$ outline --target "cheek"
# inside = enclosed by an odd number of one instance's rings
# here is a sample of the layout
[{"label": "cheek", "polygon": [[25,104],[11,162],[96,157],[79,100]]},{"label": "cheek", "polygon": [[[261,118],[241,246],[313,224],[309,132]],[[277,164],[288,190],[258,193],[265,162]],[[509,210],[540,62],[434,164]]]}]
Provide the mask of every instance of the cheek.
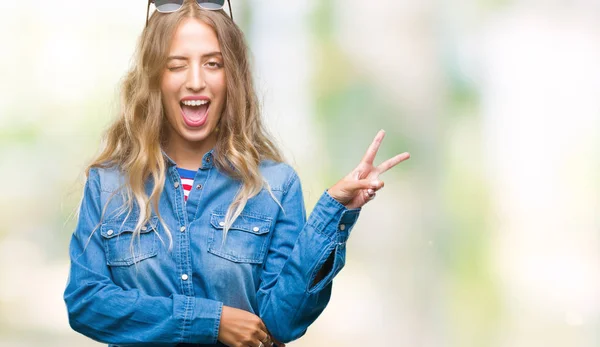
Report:
[{"label": "cheek", "polygon": [[169,74],[165,74],[161,81],[161,92],[163,96],[163,101],[169,100],[172,97],[177,95],[179,91],[180,81],[174,76]]},{"label": "cheek", "polygon": [[220,90],[223,98],[225,98],[227,90],[226,83],[225,79],[223,77],[222,83],[220,85]]},{"label": "cheek", "polygon": [[218,99],[219,107],[218,109],[220,114],[223,110],[224,110],[226,101],[227,90],[225,80],[218,81],[220,82],[215,85],[215,93]]},{"label": "cheek", "polygon": [[177,98],[178,92],[176,79],[169,77],[165,76],[162,80],[160,85],[161,93],[161,98],[163,109],[169,123],[174,124],[174,119],[175,120],[178,113],[179,103]]},{"label": "cheek", "polygon": [[212,91],[215,97],[218,97],[223,100],[226,94],[226,81],[224,72],[219,74],[215,74],[215,75],[211,77],[210,83]]}]

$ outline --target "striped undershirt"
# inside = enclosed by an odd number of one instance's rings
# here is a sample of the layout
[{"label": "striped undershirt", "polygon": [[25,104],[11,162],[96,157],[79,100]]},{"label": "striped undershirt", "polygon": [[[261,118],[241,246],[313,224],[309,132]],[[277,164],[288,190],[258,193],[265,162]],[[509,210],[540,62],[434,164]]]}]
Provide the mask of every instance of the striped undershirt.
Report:
[{"label": "striped undershirt", "polygon": [[183,188],[184,192],[184,198],[186,202],[187,200],[193,185],[195,174],[196,176],[196,171],[188,170],[180,168],[177,168],[178,171],[181,178],[181,184]]}]

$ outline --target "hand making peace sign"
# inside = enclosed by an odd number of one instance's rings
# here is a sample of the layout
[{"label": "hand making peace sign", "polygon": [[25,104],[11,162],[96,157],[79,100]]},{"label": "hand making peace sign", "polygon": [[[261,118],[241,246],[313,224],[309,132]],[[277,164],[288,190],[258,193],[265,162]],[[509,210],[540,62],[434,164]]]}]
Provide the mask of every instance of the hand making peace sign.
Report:
[{"label": "hand making peace sign", "polygon": [[397,155],[385,161],[375,168],[373,162],[376,156],[378,150],[385,135],[384,131],[380,130],[357,167],[346,176],[329,189],[328,192],[332,197],[350,209],[358,208],[363,206],[375,197],[376,192],[384,186],[384,182],[379,179],[380,175],[401,162],[410,158],[410,154],[407,152]]}]

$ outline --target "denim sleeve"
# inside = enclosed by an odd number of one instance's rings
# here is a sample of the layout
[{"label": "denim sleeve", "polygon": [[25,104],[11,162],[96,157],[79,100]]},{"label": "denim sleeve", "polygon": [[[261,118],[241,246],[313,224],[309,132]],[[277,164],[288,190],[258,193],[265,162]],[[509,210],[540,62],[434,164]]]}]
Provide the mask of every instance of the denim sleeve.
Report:
[{"label": "denim sleeve", "polygon": [[[295,173],[282,198],[281,204],[283,208],[276,222],[267,257],[263,270],[260,287],[257,295],[259,304],[260,316],[272,335],[281,342],[289,342],[301,337],[322,312],[330,300],[333,278],[344,266],[346,249],[345,245],[350,232],[358,217],[360,209],[348,210],[325,191],[316,205],[307,222],[300,181]],[[333,266],[323,279],[313,285],[316,275],[331,255],[333,259]]]},{"label": "denim sleeve", "polygon": [[85,186],[76,228],[72,236],[69,253],[71,262],[68,282],[64,294],[70,324],[73,329],[97,341],[116,344],[163,343],[195,343],[214,344],[217,340],[222,304],[221,302],[175,294],[168,297],[149,296],[136,289],[125,290],[113,283],[106,261],[103,245],[98,228],[101,212],[101,202],[99,178],[97,170],[92,168]]}]

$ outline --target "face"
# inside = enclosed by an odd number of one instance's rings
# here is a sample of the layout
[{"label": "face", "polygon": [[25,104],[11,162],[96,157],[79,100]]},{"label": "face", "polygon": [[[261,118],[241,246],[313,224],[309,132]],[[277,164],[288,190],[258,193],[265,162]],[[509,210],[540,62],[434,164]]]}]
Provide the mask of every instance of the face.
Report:
[{"label": "face", "polygon": [[161,84],[162,100],[168,121],[167,134],[167,147],[171,150],[178,150],[172,147],[182,146],[207,151],[213,147],[216,141],[215,129],[224,107],[226,95],[226,85],[223,61],[217,36],[211,27],[193,18],[186,18],[178,27],[173,37],[168,56],[168,61],[162,74]]}]

